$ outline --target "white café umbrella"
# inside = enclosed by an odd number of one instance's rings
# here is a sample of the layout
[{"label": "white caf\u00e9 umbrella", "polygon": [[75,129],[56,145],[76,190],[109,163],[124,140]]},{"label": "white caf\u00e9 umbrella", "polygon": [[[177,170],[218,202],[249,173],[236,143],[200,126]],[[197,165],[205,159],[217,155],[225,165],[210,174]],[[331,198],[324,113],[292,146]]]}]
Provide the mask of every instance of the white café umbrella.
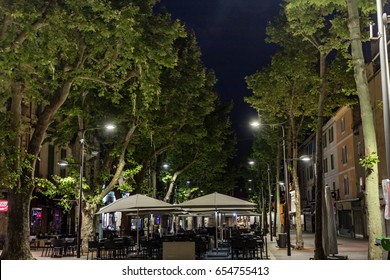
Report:
[{"label": "white caf\u00e9 umbrella", "polygon": [[160,200],[143,195],[139,194],[135,194],[128,197],[121,198],[110,204],[101,208],[96,214],[108,213],[113,212],[134,212],[137,217],[137,244],[139,244],[139,236],[138,221],[140,212],[153,211],[165,211],[174,210],[178,208],[173,206],[173,205]]},{"label": "white caf\u00e9 umbrella", "polygon": [[216,242],[215,247],[218,248],[218,235],[217,231],[218,227],[218,212],[226,210],[232,210],[238,209],[242,210],[244,209],[251,210],[255,207],[255,203],[240,199],[227,195],[221,194],[216,192],[206,195],[190,200],[184,202],[176,205],[189,212],[196,211],[196,209],[206,212],[207,211],[215,211],[215,238]]}]

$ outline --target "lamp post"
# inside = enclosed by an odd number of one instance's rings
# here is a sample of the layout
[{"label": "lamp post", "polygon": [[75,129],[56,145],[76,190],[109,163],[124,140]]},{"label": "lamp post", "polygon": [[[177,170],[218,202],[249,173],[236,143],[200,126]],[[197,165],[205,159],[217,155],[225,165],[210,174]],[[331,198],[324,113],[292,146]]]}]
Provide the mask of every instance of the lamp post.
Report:
[{"label": "lamp post", "polygon": [[[81,242],[82,216],[82,206],[83,184],[84,171],[85,153],[85,136],[87,131],[96,130],[102,129],[102,127],[97,127],[93,128],[85,129],[82,132],[82,138],[80,139],[81,147],[81,160],[80,169],[79,190],[79,200],[78,217],[77,238],[77,258],[80,258],[81,252]],[[110,124],[103,127],[108,130],[112,130],[116,128],[114,125]]]},{"label": "lamp post", "polygon": [[[267,168],[268,182],[269,200],[269,226],[270,238],[271,242],[273,240],[272,233],[272,205],[271,207],[272,199],[271,191],[270,172],[270,165],[271,164],[267,163]],[[249,162],[250,165],[254,165],[255,163],[255,161],[251,160]],[[262,198],[263,204],[264,202],[263,195]],[[266,222],[266,218],[264,215],[264,219]],[[262,218],[264,214],[265,213],[262,213]],[[259,191],[259,197],[260,195],[260,189]],[[265,227],[265,222],[264,225]]]},{"label": "lamp post", "polygon": [[255,121],[250,124],[253,127],[257,127],[261,125],[266,125],[271,127],[276,126],[277,126],[281,127],[282,131],[282,136],[283,156],[284,174],[285,194],[285,207],[285,223],[287,239],[287,256],[291,256],[291,250],[290,229],[289,208],[289,193],[288,180],[287,167],[286,150],[285,135],[285,131],[283,123],[269,124],[261,124],[257,121]]},{"label": "lamp post", "polygon": [[273,241],[272,223],[272,196],[271,191],[270,174],[270,164],[267,164],[268,168],[267,170],[268,174],[268,182],[269,200],[269,224],[270,236],[270,240]]}]

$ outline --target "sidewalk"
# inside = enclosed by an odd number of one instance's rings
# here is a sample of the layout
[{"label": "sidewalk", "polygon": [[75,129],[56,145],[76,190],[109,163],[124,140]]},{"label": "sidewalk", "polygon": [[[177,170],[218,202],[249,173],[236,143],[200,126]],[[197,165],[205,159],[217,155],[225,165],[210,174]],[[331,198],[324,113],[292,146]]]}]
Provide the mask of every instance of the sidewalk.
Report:
[{"label": "sidewalk", "polygon": [[[267,237],[268,250],[271,260],[308,260],[314,257],[314,248],[315,250],[314,241],[315,237],[314,233],[303,232],[304,250],[299,250],[291,249],[291,256],[287,256],[287,248],[278,248],[276,240],[274,236],[271,242],[269,234]],[[368,240],[347,238],[338,236],[337,239],[338,248],[338,252],[333,259],[344,259],[345,257],[350,260],[368,260]],[[296,236],[295,231],[291,231],[291,244],[295,244]]]}]

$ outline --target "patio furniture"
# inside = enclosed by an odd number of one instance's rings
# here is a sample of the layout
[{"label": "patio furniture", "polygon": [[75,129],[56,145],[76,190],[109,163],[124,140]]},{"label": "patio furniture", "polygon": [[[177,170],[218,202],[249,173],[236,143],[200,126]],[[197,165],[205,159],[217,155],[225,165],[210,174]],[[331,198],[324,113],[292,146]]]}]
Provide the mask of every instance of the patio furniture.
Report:
[{"label": "patio furniture", "polygon": [[51,239],[52,247],[52,252],[51,257],[62,257],[65,249],[64,240],[60,239],[53,239],[52,241]]},{"label": "patio furniture", "polygon": [[43,242],[42,248],[42,252],[41,256],[43,257],[44,256],[48,256],[52,254],[52,244],[50,240],[48,239],[44,239]]},{"label": "patio furniture", "polygon": [[98,241],[88,241],[87,258],[88,261],[89,257],[89,253],[91,253],[91,259],[93,259],[93,255],[94,253],[96,254],[96,258],[97,258],[98,252]]}]

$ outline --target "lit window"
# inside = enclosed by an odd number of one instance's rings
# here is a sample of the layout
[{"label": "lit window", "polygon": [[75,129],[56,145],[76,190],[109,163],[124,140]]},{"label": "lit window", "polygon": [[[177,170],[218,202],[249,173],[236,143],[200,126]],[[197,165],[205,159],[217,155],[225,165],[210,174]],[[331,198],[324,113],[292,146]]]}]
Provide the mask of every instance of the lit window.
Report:
[{"label": "lit window", "polygon": [[340,123],[340,131],[342,134],[345,130],[345,119],[343,118],[341,118]]}]

